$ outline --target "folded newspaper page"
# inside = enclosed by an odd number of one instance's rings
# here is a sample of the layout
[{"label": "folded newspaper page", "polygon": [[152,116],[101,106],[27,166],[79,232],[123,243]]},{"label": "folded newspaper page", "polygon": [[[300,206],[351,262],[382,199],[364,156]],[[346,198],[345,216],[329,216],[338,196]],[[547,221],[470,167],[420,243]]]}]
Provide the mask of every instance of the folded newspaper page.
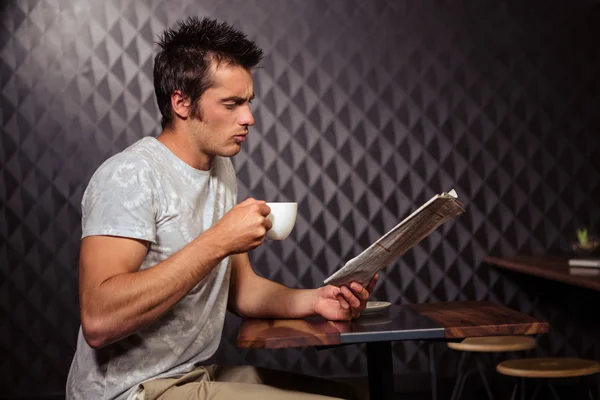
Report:
[{"label": "folded newspaper page", "polygon": [[439,226],[454,217],[465,212],[461,204],[457,199],[456,191],[452,190],[449,192],[436,195],[407,217],[378,240],[356,257],[350,260],[340,269],[326,279],[323,283],[337,286],[346,285],[354,281],[366,286],[374,275],[394,261],[425,238]]}]

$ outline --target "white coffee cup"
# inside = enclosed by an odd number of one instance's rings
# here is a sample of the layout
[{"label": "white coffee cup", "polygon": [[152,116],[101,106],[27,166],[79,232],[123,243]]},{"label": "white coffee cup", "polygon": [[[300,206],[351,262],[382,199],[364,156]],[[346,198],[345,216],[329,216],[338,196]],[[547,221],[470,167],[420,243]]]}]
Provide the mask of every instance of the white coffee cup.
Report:
[{"label": "white coffee cup", "polygon": [[272,223],[272,228],[267,232],[266,237],[272,240],[285,240],[292,230],[295,224],[297,213],[297,202],[267,202],[266,204],[270,207],[271,212],[267,217]]}]

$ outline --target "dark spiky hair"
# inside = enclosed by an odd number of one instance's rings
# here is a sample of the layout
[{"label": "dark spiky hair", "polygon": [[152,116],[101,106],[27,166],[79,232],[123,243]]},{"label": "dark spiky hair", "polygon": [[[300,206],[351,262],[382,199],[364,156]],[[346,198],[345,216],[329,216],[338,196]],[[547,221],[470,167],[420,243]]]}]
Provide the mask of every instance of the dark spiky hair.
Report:
[{"label": "dark spiky hair", "polygon": [[196,106],[203,92],[212,85],[210,67],[212,62],[236,65],[248,69],[255,67],[262,58],[262,50],[254,43],[246,38],[245,34],[226,23],[207,18],[190,17],[185,21],[180,21],[178,29],[167,29],[159,39],[157,43],[162,50],[155,56],[154,71],[154,84],[158,107],[162,115],[161,123],[164,128],[172,121],[171,95],[179,89],[184,96],[191,100],[192,105]]}]

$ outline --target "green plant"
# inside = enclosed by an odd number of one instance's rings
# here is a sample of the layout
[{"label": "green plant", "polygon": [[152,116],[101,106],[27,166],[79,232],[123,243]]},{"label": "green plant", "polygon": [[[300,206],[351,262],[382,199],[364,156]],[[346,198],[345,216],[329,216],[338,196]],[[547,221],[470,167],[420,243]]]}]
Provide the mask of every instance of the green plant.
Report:
[{"label": "green plant", "polygon": [[589,241],[588,230],[585,228],[581,228],[583,229],[577,229],[576,232],[578,240],[581,245],[587,245]]}]

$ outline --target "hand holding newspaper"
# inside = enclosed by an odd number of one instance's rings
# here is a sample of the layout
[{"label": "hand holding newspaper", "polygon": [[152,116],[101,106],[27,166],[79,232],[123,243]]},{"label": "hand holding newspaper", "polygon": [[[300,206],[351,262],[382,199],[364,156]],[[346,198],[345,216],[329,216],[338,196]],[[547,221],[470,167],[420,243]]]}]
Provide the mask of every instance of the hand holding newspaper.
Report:
[{"label": "hand holding newspaper", "polygon": [[456,216],[465,212],[461,204],[457,199],[456,191],[452,190],[449,192],[436,195],[407,217],[378,240],[356,257],[348,261],[343,267],[326,279],[323,283],[337,286],[349,284],[354,281],[366,286],[374,275],[413,247],[432,232],[440,225]]}]

